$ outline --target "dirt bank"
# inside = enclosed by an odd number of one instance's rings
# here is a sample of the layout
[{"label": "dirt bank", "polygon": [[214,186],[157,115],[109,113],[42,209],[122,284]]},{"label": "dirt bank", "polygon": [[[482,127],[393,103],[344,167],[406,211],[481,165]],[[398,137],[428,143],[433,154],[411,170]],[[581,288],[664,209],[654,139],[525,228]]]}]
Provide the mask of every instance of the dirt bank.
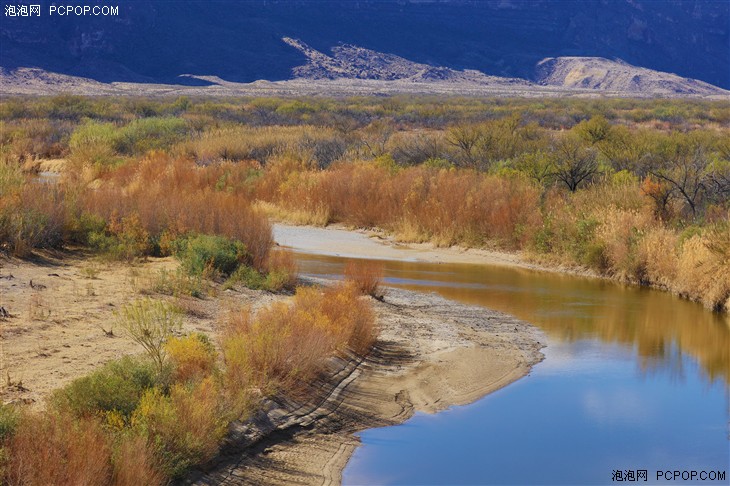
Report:
[{"label": "dirt bank", "polygon": [[526,375],[532,366],[543,358],[540,350],[546,340],[538,330],[512,317],[480,307],[458,304],[433,294],[422,294],[404,290],[388,289],[383,302],[374,301],[381,329],[374,351],[364,361],[353,358],[332,360],[327,378],[314,385],[316,399],[305,404],[272,402],[248,424],[236,424],[223,456],[205,472],[198,472],[189,482],[200,485],[231,484],[339,484],[343,469],[359,442],[354,434],[363,429],[401,423],[418,411],[433,413],[455,405],[467,404]]}]

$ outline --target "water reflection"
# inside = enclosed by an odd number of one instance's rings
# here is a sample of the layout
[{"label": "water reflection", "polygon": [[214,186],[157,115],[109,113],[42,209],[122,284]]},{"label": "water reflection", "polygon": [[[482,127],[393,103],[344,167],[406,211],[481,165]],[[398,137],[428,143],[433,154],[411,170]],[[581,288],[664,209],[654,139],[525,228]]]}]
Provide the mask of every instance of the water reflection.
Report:
[{"label": "water reflection", "polygon": [[[596,339],[633,348],[638,355],[640,369],[644,374],[667,373],[677,380],[683,379],[683,352],[694,357],[701,366],[703,376],[710,382],[720,380],[730,384],[730,317],[708,312],[700,306],[663,292],[620,285],[607,281],[503,267],[456,264],[432,264],[416,262],[382,261],[388,285],[426,291],[434,291],[454,300],[482,305],[511,314],[541,327],[552,340],[571,342],[584,339]],[[337,276],[342,275],[345,259],[320,255],[298,254],[301,273]]]}]

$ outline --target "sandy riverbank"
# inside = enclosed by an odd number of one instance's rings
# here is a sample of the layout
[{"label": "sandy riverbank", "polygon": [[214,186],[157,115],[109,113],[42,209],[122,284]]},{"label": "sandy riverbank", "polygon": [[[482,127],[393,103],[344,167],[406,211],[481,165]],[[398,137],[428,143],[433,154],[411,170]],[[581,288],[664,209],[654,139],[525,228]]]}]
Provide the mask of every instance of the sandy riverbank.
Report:
[{"label": "sandy riverbank", "polygon": [[[342,470],[359,443],[355,433],[363,429],[401,423],[418,411],[433,413],[455,405],[467,404],[526,375],[533,365],[541,360],[544,337],[537,329],[512,317],[480,307],[458,304],[438,296],[388,288],[383,302],[373,300],[380,327],[376,348],[366,359],[332,359],[327,373],[311,387],[311,398],[306,403],[268,402],[250,423],[236,423],[217,461],[188,479],[199,484],[335,484],[341,481]],[[40,409],[50,392],[122,355],[140,353],[139,348],[112,326],[116,308],[146,292],[161,270],[172,271],[178,264],[171,258],[149,260],[134,266],[101,262],[81,253],[48,254],[31,262],[12,259],[0,261],[0,303],[10,314],[0,321],[1,363],[3,379],[0,396],[3,402],[25,403]],[[187,312],[183,331],[201,331],[215,337],[217,316],[231,306],[248,303],[256,307],[287,297],[243,288],[224,292],[215,284],[207,298],[176,300]],[[277,227],[278,242],[298,247],[314,244],[319,237],[328,246],[341,243],[310,228],[295,227],[299,234],[290,231],[286,241]],[[413,251],[382,245],[363,234],[339,233],[353,235],[360,243],[386,249],[392,258],[421,259],[402,254]],[[342,244],[358,256],[372,256],[368,248]]]},{"label": "sandy riverbank", "polygon": [[437,263],[458,263],[508,266],[540,271],[554,272],[594,277],[600,277],[589,269],[560,266],[545,266],[528,261],[520,254],[491,250],[459,247],[437,248],[430,243],[412,243],[404,244],[395,241],[393,237],[382,231],[370,231],[358,229],[348,229],[339,225],[334,225],[324,228],[308,226],[295,226],[276,222],[273,226],[275,240],[279,245],[308,253],[337,256],[341,257]]},{"label": "sandy riverbank", "polygon": [[515,318],[481,307],[458,304],[433,294],[426,294],[388,288],[383,302],[373,301],[381,328],[374,352],[364,360],[333,360],[328,378],[314,386],[316,399],[305,404],[271,402],[266,413],[261,413],[250,423],[237,425],[223,456],[208,472],[200,472],[190,480],[198,485],[279,484],[339,484],[344,467],[359,443],[355,433],[364,429],[402,423],[418,411],[432,413],[457,405],[467,404],[526,375],[532,366],[542,359],[541,349],[546,338],[537,329]]}]

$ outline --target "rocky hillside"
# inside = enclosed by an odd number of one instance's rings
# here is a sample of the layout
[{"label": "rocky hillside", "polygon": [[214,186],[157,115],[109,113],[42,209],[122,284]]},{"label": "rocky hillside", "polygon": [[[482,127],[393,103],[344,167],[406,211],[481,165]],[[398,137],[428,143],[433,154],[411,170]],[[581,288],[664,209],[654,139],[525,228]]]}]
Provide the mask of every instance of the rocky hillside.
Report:
[{"label": "rocky hillside", "polygon": [[539,84],[547,86],[587,89],[629,94],[677,95],[730,95],[728,91],[698,80],[630,65],[621,61],[614,61],[598,57],[559,57],[544,59],[537,64],[535,78]]},{"label": "rocky hillside", "polygon": [[383,53],[352,45],[342,45],[331,48],[332,57],[310,47],[302,41],[284,37],[282,41],[303,53],[307,59],[307,63],[292,70],[293,75],[298,78],[317,79],[361,79],[386,81],[403,80],[418,82],[474,83],[489,85],[517,85],[528,86],[532,83],[522,79],[488,76],[476,70],[456,70],[446,67],[419,63],[391,54]]}]

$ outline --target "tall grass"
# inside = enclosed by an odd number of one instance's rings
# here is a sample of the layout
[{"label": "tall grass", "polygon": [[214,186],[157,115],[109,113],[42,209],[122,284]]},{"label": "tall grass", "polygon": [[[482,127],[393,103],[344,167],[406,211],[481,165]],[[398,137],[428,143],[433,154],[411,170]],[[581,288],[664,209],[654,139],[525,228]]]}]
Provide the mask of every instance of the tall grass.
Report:
[{"label": "tall grass", "polygon": [[6,475],[6,480],[10,486],[43,486],[52,484],[63,485],[86,485],[109,484],[112,473],[111,456],[111,446],[99,420],[94,418],[76,419],[67,414],[45,413],[26,413],[22,418],[15,433],[9,440],[9,458]]},{"label": "tall grass", "polygon": [[326,167],[341,157],[349,146],[349,142],[333,129],[309,126],[274,126],[260,127],[236,126],[209,130],[177,147],[176,151],[199,162],[206,163],[224,161],[247,161],[254,160],[264,163],[273,157],[286,154],[294,155],[320,167]]},{"label": "tall grass", "polygon": [[308,171],[295,164],[281,162],[268,168],[257,188],[259,197],[293,211],[325,212],[331,215],[330,221],[361,227],[379,226],[395,232],[396,236],[405,241],[432,241],[441,247],[459,243],[474,246],[489,242],[505,248],[516,248],[530,236],[528,229],[540,224],[540,213],[534,210],[539,204],[540,190],[528,181],[521,179],[506,179],[477,172],[417,167],[399,169],[376,162],[340,163],[325,171]]}]

